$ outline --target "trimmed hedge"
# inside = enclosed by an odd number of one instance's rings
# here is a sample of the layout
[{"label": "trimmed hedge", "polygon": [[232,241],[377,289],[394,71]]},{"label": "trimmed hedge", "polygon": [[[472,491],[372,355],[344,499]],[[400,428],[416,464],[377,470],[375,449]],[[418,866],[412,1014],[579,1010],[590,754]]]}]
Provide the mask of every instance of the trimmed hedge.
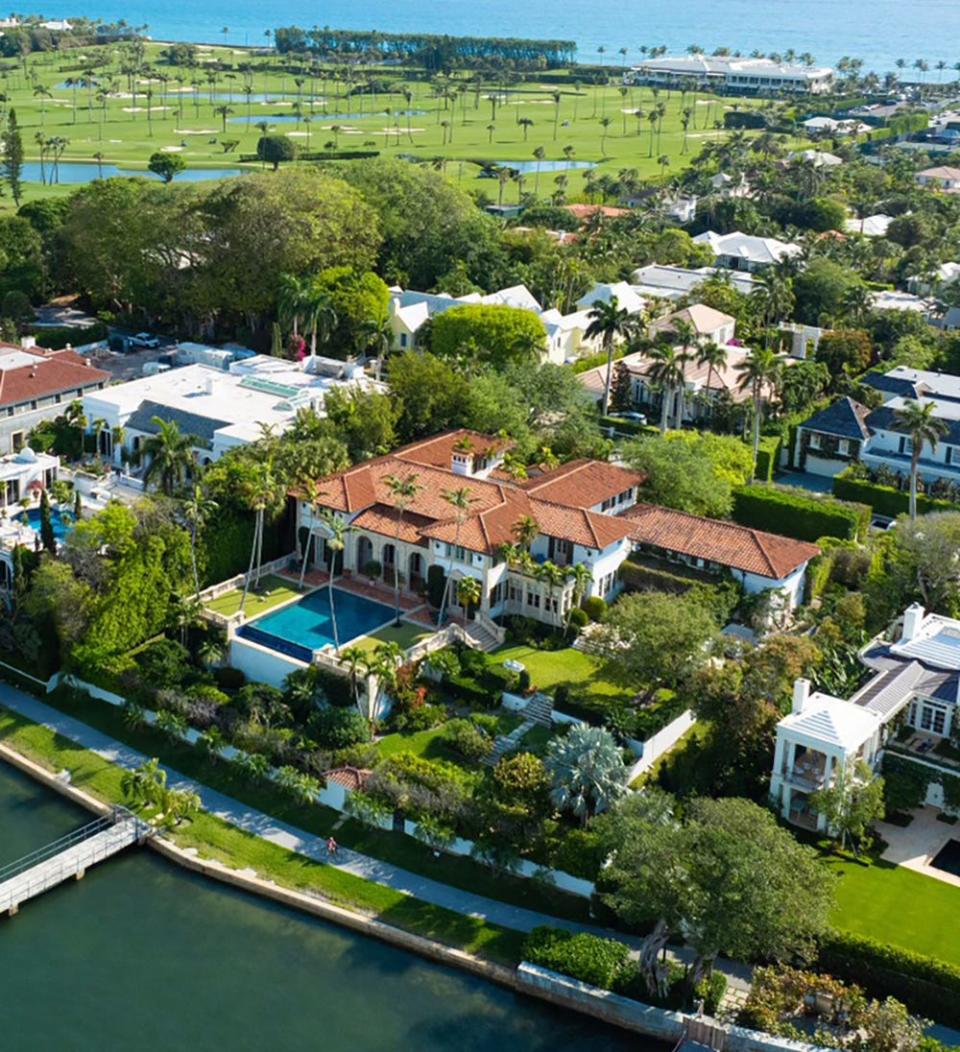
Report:
[{"label": "trimmed hedge", "polygon": [[942,961],[847,932],[834,931],[821,941],[819,967],[833,976],[861,985],[872,997],[882,998],[893,996],[905,1003],[912,1012],[950,1026],[960,1026],[960,968]]},{"label": "trimmed hedge", "polygon": [[627,420],[609,416],[600,416],[598,422],[602,430],[611,428],[624,434],[639,435],[659,435],[659,428],[649,424],[644,425],[632,420]]},{"label": "trimmed hedge", "polygon": [[[852,477],[846,471],[833,478],[833,493],[837,498],[849,501],[857,501],[870,506],[876,514],[893,519],[909,512],[909,493],[897,489],[891,486],[883,485]],[[917,493],[917,509],[920,514],[941,511],[960,511],[960,505],[946,500],[931,498],[923,494]]]},{"label": "trimmed hedge", "polygon": [[770,483],[779,466],[783,442],[783,435],[761,435],[754,472],[754,478]]},{"label": "trimmed hedge", "polygon": [[734,490],[733,520],[742,525],[812,542],[827,535],[846,540],[853,540],[864,536],[869,526],[871,510],[867,505],[847,503],[828,497],[819,497],[800,491],[770,485],[766,486],[740,487]]},{"label": "trimmed hedge", "polygon": [[629,949],[624,943],[582,932],[578,933],[543,926],[534,928],[524,943],[523,956],[528,962],[547,968],[600,988],[611,990],[629,961]]},{"label": "trimmed hedge", "polygon": [[684,576],[682,571],[675,573],[663,569],[645,566],[628,559],[620,567],[619,574],[621,581],[629,588],[642,591],[662,591],[677,594],[684,594],[696,583],[704,583],[704,572],[697,575]]}]

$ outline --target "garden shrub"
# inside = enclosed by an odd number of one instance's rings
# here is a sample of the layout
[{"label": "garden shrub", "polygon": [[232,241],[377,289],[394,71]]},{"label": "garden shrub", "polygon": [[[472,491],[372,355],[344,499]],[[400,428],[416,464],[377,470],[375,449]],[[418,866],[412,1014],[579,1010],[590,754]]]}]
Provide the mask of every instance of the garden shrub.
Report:
[{"label": "garden shrub", "polygon": [[498,664],[488,664],[481,678],[482,685],[488,689],[493,696],[498,697],[505,691],[510,691],[516,686],[517,674]]},{"label": "garden shrub", "polygon": [[[857,477],[855,471],[849,469],[834,477],[832,487],[835,497],[848,501],[856,501],[870,506],[875,514],[892,519],[909,512],[909,492],[890,485],[885,485]],[[917,510],[919,515],[937,511],[957,511],[960,505],[950,500],[935,499],[921,492],[917,496]]]},{"label": "garden shrub", "polygon": [[543,926],[534,928],[524,943],[523,956],[525,960],[606,990],[611,990],[629,960],[628,948],[624,943],[582,932],[578,933]]},{"label": "garden shrub", "polygon": [[241,670],[226,666],[214,670],[214,678],[217,683],[223,690],[230,691],[237,691],[245,685],[246,679],[245,675]]},{"label": "garden shrub", "polygon": [[179,643],[173,640],[163,639],[149,645],[135,657],[145,683],[157,688],[164,688],[180,686],[192,671],[189,652]]},{"label": "garden shrub", "polygon": [[607,609],[607,603],[601,596],[589,596],[581,604],[582,608],[586,613],[590,620],[596,622],[602,621]]},{"label": "garden shrub", "polygon": [[571,626],[579,630],[584,628],[588,624],[590,620],[589,616],[585,610],[579,607],[575,607],[570,611],[569,618],[569,622]]},{"label": "garden shrub", "polygon": [[308,730],[321,746],[332,749],[340,749],[370,741],[370,729],[368,723],[356,709],[330,706],[325,706],[315,711],[308,721]]},{"label": "garden shrub", "polygon": [[468,719],[456,719],[450,721],[445,727],[443,733],[443,740],[448,747],[461,755],[470,762],[477,763],[489,755],[493,750],[494,745],[493,738]]},{"label": "garden shrub", "polygon": [[524,694],[528,692],[531,686],[531,679],[529,671],[527,669],[523,669],[518,675],[518,679],[517,688],[520,693]]},{"label": "garden shrub", "polygon": [[703,1000],[704,1012],[708,1015],[715,1017],[727,988],[727,978],[723,973],[717,970],[713,970],[710,975],[702,978],[695,988],[695,997],[699,1000]]},{"label": "garden shrub", "polygon": [[766,482],[771,482],[779,466],[783,441],[782,435],[761,435],[754,472],[754,478]]},{"label": "garden shrub", "polygon": [[446,584],[446,575],[442,567],[437,565],[433,565],[428,568],[427,575],[427,597],[431,606],[438,609],[441,605]]},{"label": "garden shrub", "polygon": [[572,828],[562,825],[559,829],[559,833],[550,845],[549,863],[556,869],[587,880],[596,880],[607,855],[607,851],[598,834],[587,828]]},{"label": "garden shrub", "polygon": [[193,700],[211,703],[217,706],[228,704],[231,699],[225,692],[212,684],[206,683],[199,683],[191,686],[186,690],[186,696]]},{"label": "garden shrub", "polygon": [[832,536],[847,540],[857,539],[865,535],[869,526],[870,510],[866,505],[845,503],[829,497],[817,497],[782,487],[766,486],[738,487],[734,492],[733,520],[742,525],[811,542],[823,536]]},{"label": "garden shrub", "polygon": [[447,711],[443,706],[425,703],[396,712],[392,720],[392,725],[395,730],[412,733],[431,729],[445,722],[448,715]]},{"label": "garden shrub", "polygon": [[317,692],[333,706],[345,707],[354,705],[353,691],[349,677],[339,675],[325,668],[314,666],[313,671]]},{"label": "garden shrub", "polygon": [[480,685],[478,681],[461,673],[455,676],[448,677],[445,681],[445,685],[456,698],[468,704],[484,707],[488,707],[493,701],[489,690]]},{"label": "garden shrub", "polygon": [[470,722],[482,731],[492,737],[496,737],[499,727],[499,721],[497,716],[489,713],[472,713],[469,717]]}]

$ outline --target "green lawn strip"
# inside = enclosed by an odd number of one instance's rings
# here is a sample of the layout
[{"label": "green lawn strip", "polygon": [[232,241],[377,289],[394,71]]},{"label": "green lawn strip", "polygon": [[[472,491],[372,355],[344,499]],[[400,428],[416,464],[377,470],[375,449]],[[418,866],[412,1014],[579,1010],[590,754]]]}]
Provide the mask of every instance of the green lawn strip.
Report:
[{"label": "green lawn strip", "polygon": [[395,733],[384,736],[377,743],[377,751],[383,759],[401,752],[406,752],[429,759],[439,759],[465,765],[463,757],[445,745],[443,736],[445,725],[414,733]]},{"label": "green lawn strip", "polygon": [[530,674],[532,686],[551,691],[562,685],[567,686],[572,694],[600,702],[614,703],[632,699],[634,692],[611,682],[601,676],[601,659],[571,647],[550,651],[519,645],[507,645],[494,651],[492,657],[501,663],[507,660],[517,661],[523,664]]},{"label": "green lawn strip", "polygon": [[[131,728],[124,721],[121,709],[95,701],[76,704],[65,695],[55,694],[44,701],[140,751],[156,757],[185,776],[224,793],[252,807],[315,835],[327,837],[343,816],[337,811],[318,805],[305,806],[295,803],[273,784],[252,784],[232,763],[205,758],[196,747],[173,740],[153,727]],[[337,840],[347,847],[440,882],[496,900],[576,921],[589,921],[589,903],[584,899],[521,877],[497,876],[488,868],[468,858],[442,854],[436,859],[431,849],[413,838],[373,829],[349,819],[336,829]]]},{"label": "green lawn strip", "polygon": [[404,650],[410,647],[433,634],[434,630],[405,622],[398,627],[394,625],[387,626],[371,634],[352,641],[351,646],[356,647],[365,652],[376,650],[381,645],[388,642],[395,642]]},{"label": "green lawn strip", "polygon": [[830,858],[826,864],[839,874],[833,923],[837,928],[945,961],[960,966],[960,888],[906,868],[881,862],[867,865]]},{"label": "green lawn strip", "polygon": [[[335,903],[375,915],[381,921],[505,964],[519,961],[523,934],[439,907],[312,860],[243,831],[211,815],[203,813],[173,836],[179,847],[194,847],[205,857],[220,861],[234,868],[249,868],[281,885],[317,893]],[[50,770],[68,769],[72,785],[108,803],[123,802],[122,769],[54,732],[0,706],[0,739],[26,756]]]},{"label": "green lawn strip", "polygon": [[[271,574],[263,579],[261,589],[255,592],[251,590],[248,594],[244,610],[247,619],[260,614],[278,605],[301,595],[294,583]],[[235,589],[203,604],[207,609],[228,617],[238,612],[242,596],[242,589]]]}]

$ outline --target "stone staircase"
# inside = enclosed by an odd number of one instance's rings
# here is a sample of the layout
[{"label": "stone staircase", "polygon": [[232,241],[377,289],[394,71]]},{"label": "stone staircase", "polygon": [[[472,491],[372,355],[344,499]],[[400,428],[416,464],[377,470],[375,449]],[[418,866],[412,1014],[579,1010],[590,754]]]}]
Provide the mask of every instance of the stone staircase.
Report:
[{"label": "stone staircase", "polygon": [[507,735],[498,736],[495,741],[493,751],[482,761],[485,766],[494,766],[504,755],[517,749],[525,735],[534,727],[534,721],[527,719]]},{"label": "stone staircase", "polygon": [[552,697],[539,691],[531,697],[523,711],[524,718],[532,723],[548,727],[552,726],[552,716],[554,705]]},{"label": "stone staircase", "polygon": [[485,626],[477,621],[471,621],[462,626],[464,635],[469,644],[476,649],[486,652],[490,652],[494,650],[501,644],[501,640]]}]

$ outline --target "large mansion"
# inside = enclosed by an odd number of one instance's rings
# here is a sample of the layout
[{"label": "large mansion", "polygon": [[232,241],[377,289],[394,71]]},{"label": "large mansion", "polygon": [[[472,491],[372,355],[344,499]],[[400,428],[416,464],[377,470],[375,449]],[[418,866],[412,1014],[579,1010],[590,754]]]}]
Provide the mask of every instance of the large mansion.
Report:
[{"label": "large mansion", "polygon": [[[642,474],[600,461],[578,460],[515,479],[503,467],[510,441],[462,430],[420,441],[320,480],[316,503],[298,500],[298,526],[324,536],[323,513],[332,513],[349,525],[343,557],[343,574],[377,576],[392,584],[397,571],[404,587],[421,592],[432,566],[456,580],[470,575],[481,583],[480,617],[518,614],[560,625],[574,601],[574,578],[551,581],[537,571],[546,562],[562,568],[583,564],[591,575],[582,595],[612,599],[619,588],[618,569],[629,553],[634,524],[617,513],[635,504]],[[415,496],[397,499],[390,480],[412,481]],[[458,509],[448,498],[462,489],[466,506]],[[324,567],[330,564],[325,542],[316,561]]]}]

